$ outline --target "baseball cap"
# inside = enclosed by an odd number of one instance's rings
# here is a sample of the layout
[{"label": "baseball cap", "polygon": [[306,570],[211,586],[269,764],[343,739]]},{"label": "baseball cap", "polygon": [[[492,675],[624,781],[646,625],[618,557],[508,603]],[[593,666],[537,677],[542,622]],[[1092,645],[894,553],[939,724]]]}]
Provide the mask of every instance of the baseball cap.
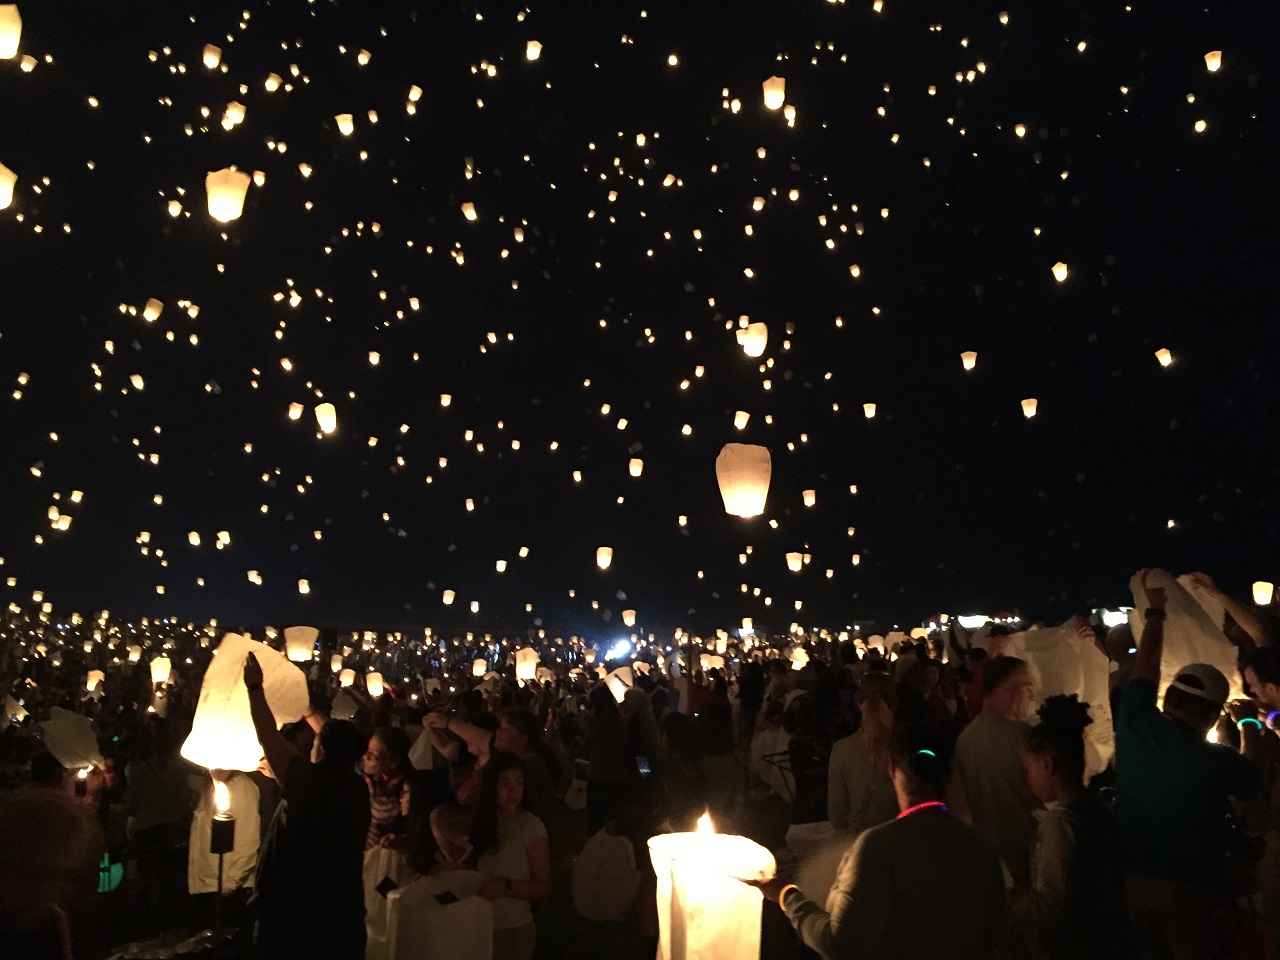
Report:
[{"label": "baseball cap", "polygon": [[1176,676],[1170,686],[1215,704],[1220,707],[1225,703],[1229,695],[1229,684],[1225,676],[1214,666],[1203,663],[1195,663],[1183,667]]}]

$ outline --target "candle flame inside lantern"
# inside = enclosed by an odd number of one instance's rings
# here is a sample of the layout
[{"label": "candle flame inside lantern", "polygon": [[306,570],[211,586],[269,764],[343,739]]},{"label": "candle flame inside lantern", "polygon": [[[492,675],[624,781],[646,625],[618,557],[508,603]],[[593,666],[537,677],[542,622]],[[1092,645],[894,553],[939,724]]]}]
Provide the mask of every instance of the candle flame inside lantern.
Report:
[{"label": "candle flame inside lantern", "polygon": [[216,813],[220,815],[226,815],[230,812],[231,801],[228,787],[225,782],[215,779],[213,783],[214,791],[214,805]]},{"label": "candle flame inside lantern", "polygon": [[715,830],[708,812],[706,812],[698,819],[695,832],[702,834],[714,834]]},{"label": "candle flame inside lantern", "polygon": [[84,767],[77,772],[77,778],[82,781],[87,780],[89,774],[92,768],[90,767]]}]

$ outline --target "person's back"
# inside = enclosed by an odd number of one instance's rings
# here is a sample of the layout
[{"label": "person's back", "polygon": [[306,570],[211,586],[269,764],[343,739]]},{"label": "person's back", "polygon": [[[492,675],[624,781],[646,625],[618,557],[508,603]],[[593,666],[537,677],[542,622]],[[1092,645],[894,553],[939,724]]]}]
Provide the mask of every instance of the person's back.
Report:
[{"label": "person's back", "polygon": [[875,766],[866,739],[866,732],[861,731],[836,742],[831,753],[828,774],[828,818],[834,828],[855,835],[868,828],[893,819],[899,810],[892,782],[885,768]]}]

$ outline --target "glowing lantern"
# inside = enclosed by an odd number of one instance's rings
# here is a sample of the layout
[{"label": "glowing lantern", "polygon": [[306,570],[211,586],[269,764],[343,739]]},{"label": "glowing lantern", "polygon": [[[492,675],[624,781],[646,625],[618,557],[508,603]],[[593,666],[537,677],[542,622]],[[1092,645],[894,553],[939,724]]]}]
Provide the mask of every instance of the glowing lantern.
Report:
[{"label": "glowing lantern", "polygon": [[976,367],[977,353],[974,351],[966,351],[961,354],[962,363],[965,370],[972,370]]},{"label": "glowing lantern", "polygon": [[144,319],[150,322],[154,322],[161,314],[164,308],[164,304],[158,300],[149,297],[144,307],[143,312]]},{"label": "glowing lantern", "polygon": [[477,219],[477,215],[474,203],[466,202],[461,205],[461,210],[466,220],[470,221],[474,221]]},{"label": "glowing lantern", "polygon": [[792,652],[792,669],[799,671],[809,664],[809,653],[802,647],[796,647]]},{"label": "glowing lantern", "polygon": [[868,419],[872,419],[876,416],[877,405],[874,403],[863,403],[864,416]]},{"label": "glowing lantern", "polygon": [[708,815],[699,820],[696,832],[661,834],[647,841],[657,879],[656,894],[659,923],[658,959],[668,960],[732,960],[760,955],[762,896],[760,890],[749,883],[771,879],[776,872],[776,863],[770,851],[745,837],[715,834]]},{"label": "glowing lantern", "polygon": [[227,223],[237,219],[242,215],[245,197],[252,177],[247,173],[230,168],[221,170],[208,172],[206,179],[206,188],[209,213],[216,220],[222,223]]},{"label": "glowing lantern", "polygon": [[723,447],[716,461],[717,480],[726,512],[731,515],[747,518],[758,516],[764,512],[771,478],[771,458],[767,448],[755,445],[729,443]]},{"label": "glowing lantern", "polygon": [[287,657],[291,662],[305,662],[312,659],[315,645],[318,638],[318,629],[307,626],[286,627],[284,631]]},{"label": "glowing lantern", "polygon": [[1029,398],[1021,401],[1022,412],[1027,419],[1035,417],[1037,412],[1038,402],[1036,398]]},{"label": "glowing lantern", "polygon": [[588,664],[594,664],[597,658],[597,654],[595,648],[587,648],[584,652],[584,661]]},{"label": "glowing lantern", "polygon": [[499,559],[495,563],[496,572],[500,574],[505,572],[507,568],[507,561],[504,559]]},{"label": "glowing lantern", "polygon": [[764,354],[768,339],[768,328],[765,322],[756,322],[737,330],[736,335],[737,342],[741,345],[746,356],[752,358],[758,358]]},{"label": "glowing lantern", "polygon": [[291,421],[296,421],[300,419],[305,407],[300,403],[295,402],[290,404],[288,412],[288,416]]},{"label": "glowing lantern", "polygon": [[366,677],[366,688],[370,696],[375,699],[381,697],[385,691],[385,687],[382,674],[376,671],[370,671]]},{"label": "glowing lantern", "polygon": [[336,654],[336,653],[331,656],[330,664],[331,672],[335,674],[339,674],[343,667],[343,658],[341,654]]},{"label": "glowing lantern", "polygon": [[636,611],[633,609],[622,610],[622,619],[625,626],[632,627],[636,624]]},{"label": "glowing lantern", "polygon": [[770,110],[779,110],[785,103],[785,79],[774,75],[763,82],[762,86],[765,107]]},{"label": "glowing lantern", "polygon": [[1067,278],[1069,272],[1067,264],[1058,261],[1052,268],[1052,272],[1055,279],[1059,282],[1064,282]]},{"label": "glowing lantern", "polygon": [[168,683],[171,673],[171,663],[169,658],[161,656],[153,659],[150,665],[150,670],[153,684],[159,686]]},{"label": "glowing lantern", "polygon": [[1156,351],[1155,356],[1162,367],[1170,366],[1173,360],[1171,352],[1166,348],[1162,348]]},{"label": "glowing lantern", "polygon": [[206,44],[203,49],[202,54],[202,60],[205,67],[211,70],[215,69],[221,64],[222,49],[214,44]]},{"label": "glowing lantern", "polygon": [[803,502],[806,507],[812,507],[816,505],[816,491],[811,489],[802,491]]},{"label": "glowing lantern", "polygon": [[350,136],[354,131],[353,115],[348,113],[335,115],[335,118],[340,134],[344,136]]},{"label": "glowing lantern", "polygon": [[452,396],[448,394],[441,394],[440,399],[440,403],[442,407],[449,407],[452,401]]},{"label": "glowing lantern", "polygon": [[442,592],[442,601],[444,605],[452,605],[455,599],[456,595],[455,591],[447,589]]},{"label": "glowing lantern", "polygon": [[339,681],[340,687],[349,687],[354,684],[355,674],[354,670],[350,668],[344,668],[339,675]]},{"label": "glowing lantern", "polygon": [[0,164],[0,209],[6,209],[11,205],[15,186],[17,179],[17,174],[2,164]]},{"label": "glowing lantern", "polygon": [[473,661],[472,668],[472,673],[474,677],[483,677],[487,671],[487,662],[483,659],[477,659]]},{"label": "glowing lantern", "polygon": [[1269,605],[1272,601],[1274,594],[1275,588],[1273,583],[1264,581],[1253,582],[1252,589],[1253,602],[1257,605],[1262,606]]},{"label": "glowing lantern", "polygon": [[[1222,51],[1218,50],[1214,50],[1205,54],[1204,59],[1208,72],[1216,72],[1221,68],[1222,60]],[[0,56],[3,56],[3,52],[0,52]]]},{"label": "glowing lantern", "polygon": [[598,567],[602,570],[608,569],[612,563],[613,551],[611,547],[599,547],[596,556],[596,560]]},{"label": "glowing lantern", "polygon": [[526,58],[530,61],[535,61],[539,59],[542,51],[542,45],[539,41],[533,40],[529,40],[526,45]]},{"label": "glowing lantern", "polygon": [[750,416],[748,412],[740,410],[735,412],[734,425],[736,429],[741,430],[745,428],[749,422]]},{"label": "glowing lantern", "polygon": [[131,645],[128,649],[128,661],[131,663],[138,663],[140,660],[142,649],[140,645]]},{"label": "glowing lantern", "polygon": [[21,16],[16,4],[2,4],[0,8],[0,59],[13,59],[17,54],[20,43],[22,24]]},{"label": "glowing lantern", "polygon": [[788,569],[793,572],[797,572],[801,571],[803,564],[803,554],[799,552],[787,552],[786,559]]},{"label": "glowing lantern", "polygon": [[529,647],[525,647],[515,651],[516,679],[523,682],[535,680],[539,658],[538,651]]},{"label": "glowing lantern", "polygon": [[273,73],[269,73],[264,82],[265,89],[268,93],[272,93],[279,89],[284,80],[277,74]]},{"label": "glowing lantern", "polygon": [[328,435],[334,433],[337,428],[337,419],[335,406],[331,402],[326,402],[318,405],[315,409],[315,414],[318,426],[322,433]]},{"label": "glowing lantern", "polygon": [[308,595],[310,592],[310,587],[309,580],[305,579],[299,579],[297,587],[299,595]]},{"label": "glowing lantern", "polygon": [[92,692],[98,685],[105,682],[105,673],[101,670],[89,670],[86,676],[85,687],[86,691]]},{"label": "glowing lantern", "polygon": [[643,460],[638,458],[633,458],[629,460],[629,473],[631,477],[637,478],[641,476],[643,471]]},{"label": "glowing lantern", "polygon": [[606,686],[610,691],[618,703],[622,703],[627,691],[634,686],[634,675],[632,669],[626,665],[607,674],[604,678]]},{"label": "glowing lantern", "polygon": [[727,651],[728,641],[726,636],[722,635],[716,637],[715,646],[716,654],[721,656],[725,655]]}]

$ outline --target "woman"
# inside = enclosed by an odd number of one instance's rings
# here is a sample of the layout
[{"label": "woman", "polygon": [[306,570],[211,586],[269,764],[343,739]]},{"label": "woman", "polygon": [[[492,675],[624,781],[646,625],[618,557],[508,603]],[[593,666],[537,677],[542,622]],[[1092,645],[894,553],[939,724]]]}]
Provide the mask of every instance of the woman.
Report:
[{"label": "woman", "polygon": [[858,732],[834,743],[828,769],[828,819],[836,831],[845,832],[853,839],[864,830],[893,819],[898,811],[897,799],[889,772],[889,745],[894,723],[894,685],[891,677],[883,673],[868,673],[858,690],[855,698],[863,720]]},{"label": "woman", "polygon": [[440,713],[428,714],[423,721],[433,736],[433,743],[439,751],[453,761],[459,754],[458,743],[441,734],[451,734],[461,740],[476,762],[470,776],[459,781],[457,798],[460,805],[473,806],[473,792],[493,751],[511,752],[524,761],[526,769],[526,807],[538,816],[547,816],[556,797],[556,787],[563,769],[562,761],[542,737],[542,727],[533,711],[517,707],[504,710],[498,720],[496,729]]},{"label": "woman", "polygon": [[488,877],[476,895],[494,902],[494,960],[532,960],[536,940],[531,905],[549,895],[551,888],[550,859],[547,835],[543,822],[523,807],[525,776],[523,761],[510,752],[494,751],[485,767],[471,838],[473,848],[477,855],[477,868]]},{"label": "woman", "polygon": [[400,845],[404,842],[401,812],[401,793],[404,788],[406,775],[411,770],[408,760],[410,742],[406,733],[398,727],[379,727],[370,739],[363,760],[363,773],[369,790],[371,819],[365,845],[366,851],[380,845],[390,847]]},{"label": "woman", "polygon": [[764,892],[778,901],[805,944],[830,960],[858,956],[892,957],[901,960],[983,960],[992,956],[1004,940],[1005,899],[1001,867],[997,852],[970,827],[948,812],[943,799],[951,774],[952,735],[937,724],[898,726],[890,742],[890,772],[901,811],[896,819],[864,831],[844,856],[824,908],[808,899],[799,888],[776,879],[760,885]]}]

